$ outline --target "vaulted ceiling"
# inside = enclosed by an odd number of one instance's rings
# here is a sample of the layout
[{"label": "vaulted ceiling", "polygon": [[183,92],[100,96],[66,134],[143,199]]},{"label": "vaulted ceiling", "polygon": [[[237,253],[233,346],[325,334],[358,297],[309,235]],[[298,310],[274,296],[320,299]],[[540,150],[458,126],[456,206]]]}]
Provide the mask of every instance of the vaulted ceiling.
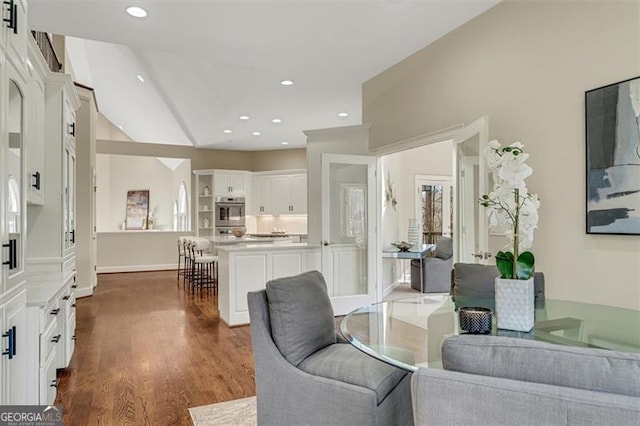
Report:
[{"label": "vaulted ceiling", "polygon": [[[205,148],[247,150],[294,148],[305,146],[303,130],[361,124],[361,84],[493,6],[498,1],[309,1],[110,1],[88,0],[81,1],[29,0],[29,24],[32,29],[70,36],[66,43],[76,80],[95,89],[100,112],[135,141],[195,146]],[[142,6],[149,13],[146,18],[133,18],[125,12],[126,6]],[[295,84],[286,87],[279,83],[290,78]],[[341,118],[337,113],[349,113]]]}]

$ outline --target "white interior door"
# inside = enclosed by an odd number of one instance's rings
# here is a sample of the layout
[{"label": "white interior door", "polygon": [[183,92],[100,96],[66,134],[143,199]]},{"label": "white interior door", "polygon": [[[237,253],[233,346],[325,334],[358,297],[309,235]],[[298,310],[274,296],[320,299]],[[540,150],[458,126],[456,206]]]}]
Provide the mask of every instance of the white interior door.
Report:
[{"label": "white interior door", "polygon": [[480,196],[488,192],[488,172],[483,154],[484,148],[488,146],[488,118],[484,117],[459,130],[454,139],[456,178],[455,188],[456,192],[455,203],[456,231],[454,235],[454,245],[455,249],[454,258],[457,262],[472,263],[487,263],[490,255],[488,248],[488,222],[486,213],[478,202]]},{"label": "white interior door", "polygon": [[375,299],[375,223],[374,219],[375,205],[375,158],[369,156],[330,154],[322,154],[322,271],[326,280],[335,315],[343,315],[359,307],[372,303]]}]

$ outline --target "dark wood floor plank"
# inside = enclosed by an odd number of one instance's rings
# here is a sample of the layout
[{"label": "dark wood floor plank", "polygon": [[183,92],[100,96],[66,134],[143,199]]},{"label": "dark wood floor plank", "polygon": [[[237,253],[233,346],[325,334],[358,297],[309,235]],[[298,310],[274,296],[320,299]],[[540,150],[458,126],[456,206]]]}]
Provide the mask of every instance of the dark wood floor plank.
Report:
[{"label": "dark wood floor plank", "polygon": [[93,296],[77,300],[76,349],[69,368],[58,371],[60,381],[56,403],[63,405],[64,425],[191,425],[187,408],[255,395],[255,378],[249,326],[229,328],[220,321],[216,296],[206,291],[192,295],[175,285],[175,271],[139,273],[99,275],[99,284]]}]

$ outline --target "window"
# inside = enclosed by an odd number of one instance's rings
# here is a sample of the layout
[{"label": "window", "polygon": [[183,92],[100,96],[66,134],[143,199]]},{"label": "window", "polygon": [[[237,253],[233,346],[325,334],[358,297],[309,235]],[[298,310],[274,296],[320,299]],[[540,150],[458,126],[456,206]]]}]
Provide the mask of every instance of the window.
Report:
[{"label": "window", "polygon": [[186,231],[190,229],[189,222],[189,213],[186,186],[184,182],[182,182],[178,192],[177,211],[177,230],[182,231]]},{"label": "window", "polygon": [[176,231],[178,230],[178,204],[176,200],[173,204],[173,230]]},{"label": "window", "polygon": [[421,176],[422,175],[416,175],[416,182],[418,189],[418,200],[416,204],[419,210],[417,216],[420,220],[422,229],[423,243],[430,244],[435,244],[440,237],[445,236],[451,237],[453,226],[453,187],[450,178]]}]

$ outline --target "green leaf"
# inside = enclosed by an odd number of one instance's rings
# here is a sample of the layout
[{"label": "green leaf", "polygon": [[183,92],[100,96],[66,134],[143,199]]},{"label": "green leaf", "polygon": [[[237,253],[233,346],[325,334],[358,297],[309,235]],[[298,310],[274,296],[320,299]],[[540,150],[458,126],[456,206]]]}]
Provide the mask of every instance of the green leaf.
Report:
[{"label": "green leaf", "polygon": [[499,251],[496,256],[496,264],[501,274],[501,278],[505,278],[509,279],[513,278],[513,262],[514,258],[513,253],[507,252]]},{"label": "green leaf", "polygon": [[528,279],[533,276],[534,272],[534,268],[535,260],[533,253],[526,251],[518,255],[517,264],[517,278],[524,280]]}]

